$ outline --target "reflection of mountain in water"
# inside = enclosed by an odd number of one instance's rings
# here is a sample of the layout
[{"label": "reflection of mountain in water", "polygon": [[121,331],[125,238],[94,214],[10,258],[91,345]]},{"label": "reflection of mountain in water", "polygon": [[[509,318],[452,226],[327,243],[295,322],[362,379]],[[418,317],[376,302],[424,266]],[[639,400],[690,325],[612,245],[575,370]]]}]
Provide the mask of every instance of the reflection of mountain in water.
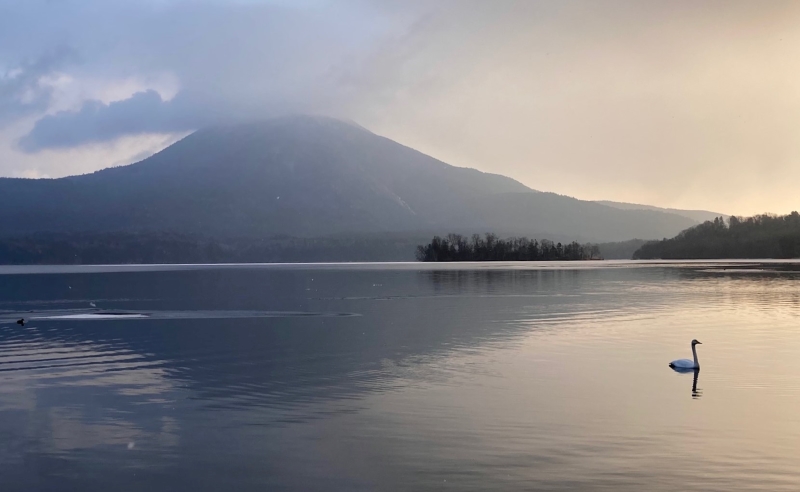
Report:
[{"label": "reflection of mountain in water", "polygon": [[[74,360],[63,354],[48,358],[55,360],[0,365],[0,374],[32,367],[86,367],[100,374],[111,369],[104,361],[118,353],[135,354],[135,364],[114,366],[113,371],[139,371],[141,367],[158,368],[163,377],[191,390],[200,402],[239,409],[259,405],[284,412],[297,404],[315,410],[310,403],[391,388],[412,376],[420,361],[434,361],[458,350],[479,348],[509,341],[532,330],[569,329],[556,321],[584,314],[615,316],[614,306],[624,304],[628,312],[638,307],[653,309],[652,298],[663,296],[665,282],[692,277],[700,289],[716,274],[683,269],[591,270],[467,270],[450,269],[413,271],[329,270],[210,269],[189,271],[5,276],[0,288],[1,310],[84,308],[94,298],[106,309],[195,313],[212,310],[285,312],[283,317],[169,319],[92,321],[36,321],[25,331],[5,327],[0,333],[0,343],[14,343],[38,352],[44,345],[55,351],[77,351]],[[607,289],[609,276],[636,287],[635,297]],[[290,313],[359,313],[356,318],[294,316]],[[92,344],[92,358],[80,352],[83,344]]]},{"label": "reflection of mountain in water", "polygon": [[[192,398],[210,405],[246,409],[255,405],[268,407],[282,414],[290,410],[297,419],[296,405],[306,406],[309,412],[326,411],[309,403],[383,390],[404,383],[421,361],[433,361],[457,350],[506,341],[536,327],[519,320],[586,309],[586,298],[577,297],[579,288],[592,287],[591,278],[603,279],[603,271],[288,271],[214,269],[201,271],[120,273],[83,275],[10,275],[0,288],[5,309],[55,309],[85,306],[84,299],[103,299],[100,305],[108,309],[193,311],[218,309],[332,313],[358,313],[363,316],[348,318],[288,316],[275,318],[114,320],[108,321],[35,321],[25,333],[6,328],[1,335],[7,343],[29,344],[33,335],[38,344],[78,351],[73,360],[62,354],[57,360],[5,366],[5,371],[38,367],[82,367],[101,375],[109,369],[103,361],[122,353],[130,354],[130,365],[116,361],[113,370],[138,372],[142,367],[157,368],[162,376],[193,392]],[[80,352],[81,346],[92,344],[92,356]],[[463,302],[463,297],[476,297],[477,302]]]},{"label": "reflection of mountain in water", "polygon": [[[448,382],[470,373],[470,367],[449,365],[461,355],[485,353],[517,343],[538,342],[533,336],[589,326],[600,318],[653,316],[691,301],[697,291],[720,290],[713,274],[666,268],[562,270],[464,270],[447,265],[438,270],[355,270],[225,269],[48,275],[5,275],[0,283],[0,311],[86,309],[90,299],[105,310],[194,313],[213,310],[285,312],[285,317],[221,319],[208,318],[90,321],[36,321],[21,327],[11,324],[0,327],[0,462],[4,486],[10,490],[31,489],[30,477],[43,477],[37,488],[87,490],[58,474],[78,460],[93,464],[90,476],[97,490],[185,489],[218,491],[231,476],[237,490],[308,489],[302,481],[310,475],[331,476],[316,465],[334,462],[314,441],[327,438],[341,443],[340,450],[353,443],[335,432],[353,430],[341,422],[366,407],[356,423],[366,425],[364,433],[376,432],[367,414],[380,410],[385,391],[407,385],[415,391],[429,383]],[[287,313],[358,313],[356,317],[293,316]],[[137,477],[120,483],[120,473],[133,470]],[[756,291],[759,286],[742,281],[741,287]],[[347,482],[328,489],[353,490]],[[772,287],[773,294],[783,298],[783,290]],[[361,477],[358,462],[352,476]],[[386,440],[394,450],[397,441]]]}]

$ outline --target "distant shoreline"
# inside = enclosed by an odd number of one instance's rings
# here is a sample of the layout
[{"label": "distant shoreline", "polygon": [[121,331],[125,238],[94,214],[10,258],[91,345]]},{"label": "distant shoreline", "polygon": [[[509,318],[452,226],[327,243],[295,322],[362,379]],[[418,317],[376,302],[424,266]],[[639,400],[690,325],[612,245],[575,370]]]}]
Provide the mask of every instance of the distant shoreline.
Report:
[{"label": "distant shoreline", "polygon": [[[404,262],[356,262],[238,263],[213,263],[197,264],[183,263],[161,264],[109,264],[77,265],[73,264],[49,265],[0,265],[0,275],[35,274],[106,273],[140,272],[155,271],[183,271],[213,269],[249,269],[284,270],[300,269],[309,270],[354,270],[445,271],[475,271],[498,270],[518,271],[553,270],[594,270],[624,268],[679,268],[683,267],[700,268],[707,267],[722,273],[734,270],[738,272],[793,272],[800,273],[800,259],[787,260],[773,259],[719,259],[717,260],[615,260],[512,262],[462,262],[430,263],[410,261]],[[783,266],[787,270],[779,270]]]}]

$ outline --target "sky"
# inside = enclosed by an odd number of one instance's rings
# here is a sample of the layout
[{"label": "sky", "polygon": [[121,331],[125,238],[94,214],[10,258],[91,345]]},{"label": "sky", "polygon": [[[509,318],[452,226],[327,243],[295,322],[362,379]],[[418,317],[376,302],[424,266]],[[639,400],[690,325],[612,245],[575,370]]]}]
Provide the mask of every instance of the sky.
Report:
[{"label": "sky", "polygon": [[605,199],[679,208],[704,209],[730,214],[787,213],[800,207],[800,1],[668,0],[595,1],[413,0],[0,0],[0,176],[43,178],[78,174],[139,161],[198,128],[296,113],[318,114],[350,119],[371,130],[454,165],[507,175],[533,188],[593,200]]}]

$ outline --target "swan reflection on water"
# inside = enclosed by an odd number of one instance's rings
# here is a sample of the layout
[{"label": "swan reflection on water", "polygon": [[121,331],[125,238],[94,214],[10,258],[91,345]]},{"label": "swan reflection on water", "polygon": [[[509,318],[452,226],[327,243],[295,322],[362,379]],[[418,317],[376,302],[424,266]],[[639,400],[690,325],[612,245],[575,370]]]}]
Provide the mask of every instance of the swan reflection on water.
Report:
[{"label": "swan reflection on water", "polygon": [[678,373],[693,373],[692,396],[693,399],[699,399],[702,395],[702,389],[698,390],[697,386],[700,369],[699,369],[673,367],[672,366],[672,370]]}]

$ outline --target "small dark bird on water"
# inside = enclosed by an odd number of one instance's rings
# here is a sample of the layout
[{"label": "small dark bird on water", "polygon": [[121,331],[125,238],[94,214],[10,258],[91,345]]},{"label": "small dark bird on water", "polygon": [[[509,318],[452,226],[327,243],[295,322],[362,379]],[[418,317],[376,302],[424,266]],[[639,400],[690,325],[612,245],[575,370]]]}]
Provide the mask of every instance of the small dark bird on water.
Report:
[{"label": "small dark bird on water", "polygon": [[22,319],[17,320],[16,323],[22,326],[24,326],[25,322],[24,318],[20,318]]}]

